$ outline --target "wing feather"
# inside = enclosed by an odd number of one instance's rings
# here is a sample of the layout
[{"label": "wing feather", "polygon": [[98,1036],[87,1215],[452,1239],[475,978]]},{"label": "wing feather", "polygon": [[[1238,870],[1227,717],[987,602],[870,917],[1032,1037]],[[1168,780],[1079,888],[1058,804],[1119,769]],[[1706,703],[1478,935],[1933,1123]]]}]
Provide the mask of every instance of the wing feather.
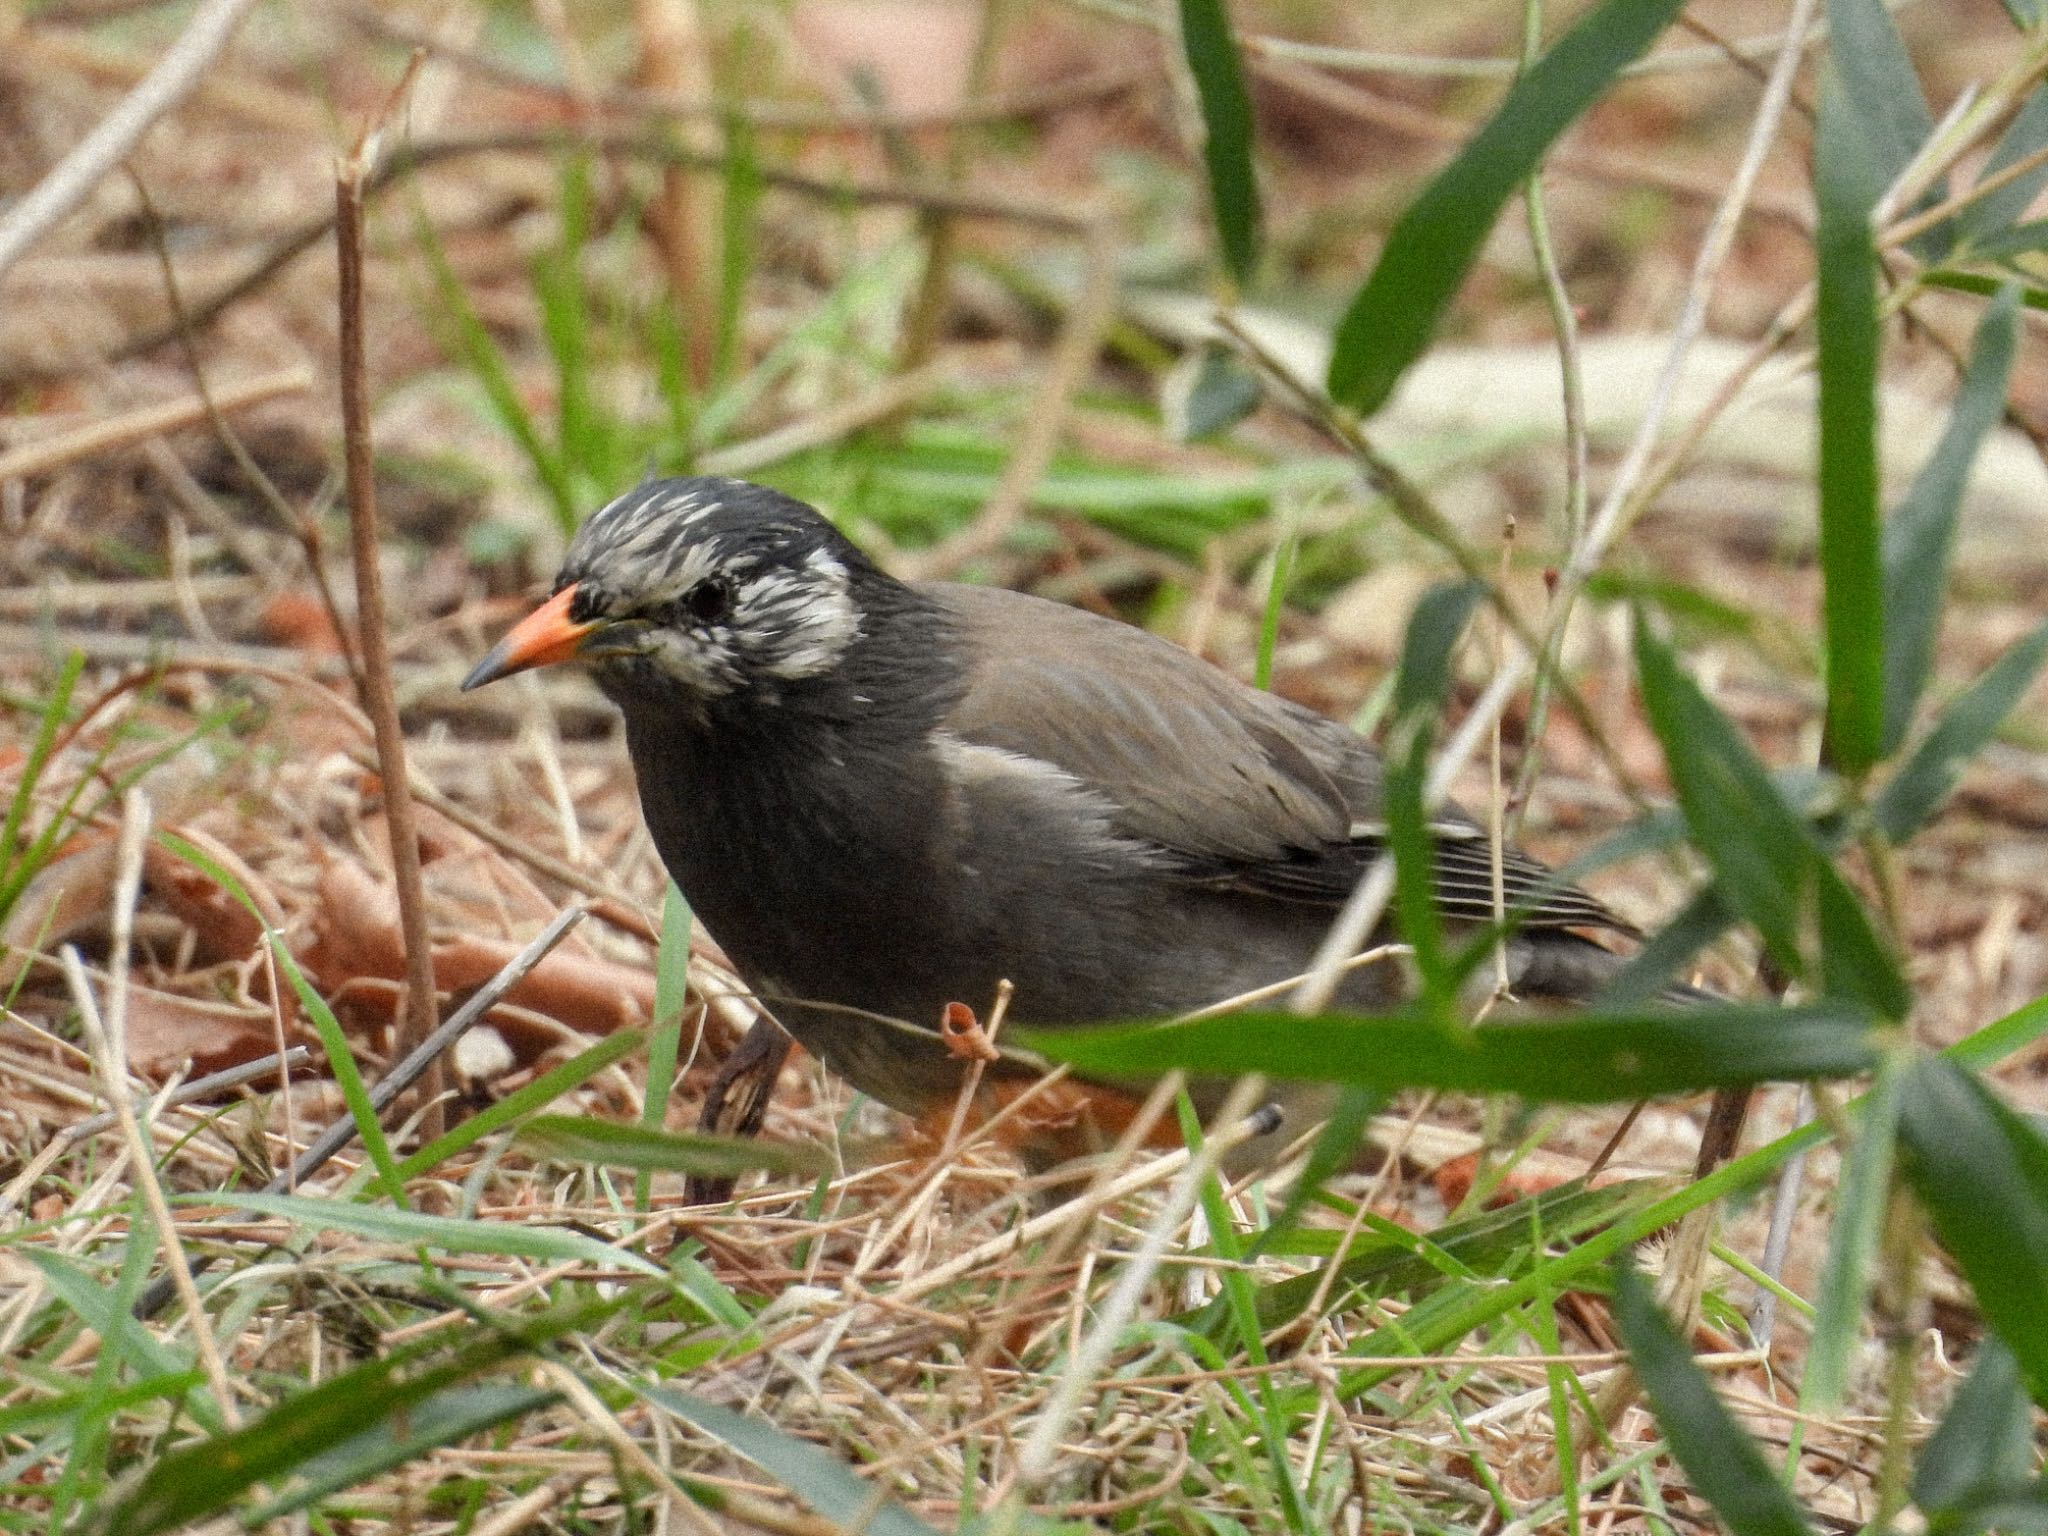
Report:
[{"label": "wing feather", "polygon": [[[953,611],[968,649],[968,685],[943,727],[964,741],[1050,763],[1111,804],[1114,831],[1164,849],[1190,880],[1328,907],[1340,904],[1386,847],[1380,762],[1365,740],[1336,722],[1244,684],[1157,636],[1083,611],[1000,589],[933,583],[924,588]],[[1537,860],[1510,847],[1503,854],[1504,899],[1528,927],[1634,930],[1593,896],[1563,883]],[[1452,806],[1436,826],[1436,896],[1447,916],[1482,923],[1493,915],[1493,878],[1488,840],[1476,823]]]}]

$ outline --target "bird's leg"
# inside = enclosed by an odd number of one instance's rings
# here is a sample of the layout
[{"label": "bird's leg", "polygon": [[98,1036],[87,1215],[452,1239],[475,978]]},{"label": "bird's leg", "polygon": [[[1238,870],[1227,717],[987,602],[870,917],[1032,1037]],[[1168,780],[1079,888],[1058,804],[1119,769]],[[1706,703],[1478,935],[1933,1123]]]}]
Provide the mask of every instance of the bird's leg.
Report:
[{"label": "bird's leg", "polygon": [[[776,1081],[794,1042],[778,1023],[764,1011],[720,1066],[706,1093],[697,1124],[701,1132],[747,1138],[759,1134]],[[685,1201],[691,1205],[722,1204],[731,1197],[735,1181],[731,1178],[691,1175],[685,1182]]]}]

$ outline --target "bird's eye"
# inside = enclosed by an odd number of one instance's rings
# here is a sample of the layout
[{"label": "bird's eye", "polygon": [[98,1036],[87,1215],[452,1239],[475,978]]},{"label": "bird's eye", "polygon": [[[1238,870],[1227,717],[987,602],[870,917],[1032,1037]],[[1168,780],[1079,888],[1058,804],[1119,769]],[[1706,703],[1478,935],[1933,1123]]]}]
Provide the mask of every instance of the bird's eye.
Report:
[{"label": "bird's eye", "polygon": [[712,578],[698,582],[683,597],[683,607],[692,618],[701,623],[714,623],[726,617],[732,606],[733,592],[729,583],[720,579]]}]

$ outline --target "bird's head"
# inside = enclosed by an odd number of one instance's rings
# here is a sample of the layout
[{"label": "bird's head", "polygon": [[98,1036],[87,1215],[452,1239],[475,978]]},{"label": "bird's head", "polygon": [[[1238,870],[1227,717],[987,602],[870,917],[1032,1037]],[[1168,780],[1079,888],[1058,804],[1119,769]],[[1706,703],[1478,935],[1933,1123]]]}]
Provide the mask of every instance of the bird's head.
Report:
[{"label": "bird's head", "polygon": [[600,686],[622,706],[662,699],[701,715],[718,702],[780,699],[805,683],[834,673],[863,632],[865,612],[858,586],[893,585],[815,510],[776,491],[731,479],[683,478],[648,482],[605,506],[585,521],[569,547],[551,599],[509,631],[462,683],[465,691],[517,672],[572,659],[591,664]]}]

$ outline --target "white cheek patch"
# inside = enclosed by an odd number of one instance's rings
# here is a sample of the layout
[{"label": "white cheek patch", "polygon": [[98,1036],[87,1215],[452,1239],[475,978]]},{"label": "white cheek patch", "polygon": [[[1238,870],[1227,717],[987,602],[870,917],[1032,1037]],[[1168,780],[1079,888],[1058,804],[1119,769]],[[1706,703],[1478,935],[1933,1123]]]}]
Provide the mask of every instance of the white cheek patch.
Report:
[{"label": "white cheek patch", "polygon": [[725,629],[688,632],[665,628],[653,631],[641,656],[647,662],[700,697],[718,697],[732,692],[740,685],[741,673],[736,663],[732,632]]},{"label": "white cheek patch", "polygon": [[801,570],[774,572],[743,584],[736,597],[733,625],[738,639],[756,658],[760,670],[781,680],[792,681],[820,675],[835,667],[861,632],[860,617],[849,589],[849,576],[843,565],[823,550],[809,553]]}]

